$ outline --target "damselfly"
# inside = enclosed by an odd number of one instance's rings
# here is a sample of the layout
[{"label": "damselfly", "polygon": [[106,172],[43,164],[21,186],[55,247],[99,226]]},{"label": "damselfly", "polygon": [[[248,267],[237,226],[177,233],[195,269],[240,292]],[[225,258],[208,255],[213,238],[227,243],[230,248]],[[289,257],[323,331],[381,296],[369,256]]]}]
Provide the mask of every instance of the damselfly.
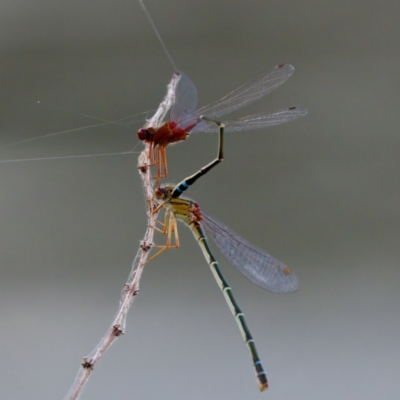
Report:
[{"label": "damselfly", "polygon": [[[150,142],[150,152],[149,157],[152,163],[157,163],[158,167],[157,178],[157,185],[160,178],[165,178],[168,174],[165,149],[169,144],[185,140],[191,133],[204,132],[211,132],[217,129],[215,124],[210,124],[207,120],[212,120],[233,112],[259,99],[279,86],[289,78],[294,73],[294,67],[288,64],[282,64],[277,66],[271,71],[245,84],[219,100],[214,102],[195,111],[197,103],[197,91],[191,80],[184,74],[180,72],[174,74],[169,84],[167,93],[156,114],[146,122],[143,128],[139,129],[138,136],[140,140]],[[225,132],[235,132],[268,127],[284,123],[306,115],[308,110],[298,107],[292,107],[269,113],[265,112],[248,116],[232,121],[224,121]],[[108,121],[87,127],[52,133],[37,137],[4,145],[0,148],[14,146],[33,141],[80,130],[102,126],[116,124],[124,126],[124,120],[132,119],[132,116],[115,121]],[[132,154],[132,149],[118,153],[88,154],[76,156],[46,157],[41,159],[87,157],[124,154]],[[33,159],[4,160],[1,162],[29,161],[38,160],[38,157]],[[163,122],[166,116],[169,111],[169,122]],[[157,148],[157,157],[153,154]]]},{"label": "damselfly", "polygon": [[[177,73],[178,78],[175,88],[175,93],[171,108],[168,122],[162,122],[157,126],[151,119],[138,132],[139,139],[150,143],[149,158],[153,164],[158,164],[157,185],[161,178],[167,177],[168,173],[165,149],[169,144],[185,140],[191,133],[216,131],[216,125],[207,123],[207,119],[214,120],[233,112],[259,99],[278,87],[294,73],[294,66],[287,64],[280,64],[271,71],[243,85],[219,100],[196,110],[197,102],[197,91],[191,80],[181,72]],[[226,132],[236,132],[253,129],[263,128],[284,123],[308,114],[304,108],[291,107],[269,113],[265,112],[248,116],[232,121],[223,121]]]},{"label": "damselfly", "polygon": [[211,236],[217,247],[230,263],[249,279],[261,287],[277,292],[292,292],[298,290],[298,283],[296,275],[285,265],[267,253],[250,244],[220,222],[201,210],[197,203],[190,200],[183,199],[179,196],[199,178],[220,162],[223,158],[223,123],[219,128],[220,139],[219,144],[218,157],[206,166],[174,187],[172,186],[160,187],[155,190],[155,199],[161,202],[158,208],[166,208],[162,232],[168,236],[165,246],[155,246],[161,248],[149,261],[168,249],[179,247],[179,239],[177,225],[177,220],[183,221],[190,227],[196,238],[210,267],[214,277],[224,296],[238,325],[251,356],[253,363],[259,388],[263,392],[268,386],[267,377],[257,352],[254,340],[247,325],[243,314],[235,300],[231,289],[221,272],[218,264],[209,247],[203,228]]}]

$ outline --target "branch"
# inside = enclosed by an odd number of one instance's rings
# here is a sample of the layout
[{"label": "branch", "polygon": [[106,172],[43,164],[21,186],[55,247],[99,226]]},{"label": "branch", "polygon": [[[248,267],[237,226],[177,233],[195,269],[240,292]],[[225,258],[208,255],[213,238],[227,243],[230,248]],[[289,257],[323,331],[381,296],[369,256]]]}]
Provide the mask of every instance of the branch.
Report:
[{"label": "branch", "polygon": [[[150,145],[147,141],[144,149],[140,155],[138,161],[138,168],[141,178],[146,202],[148,222],[148,226],[143,239],[141,242],[137,253],[132,264],[132,268],[127,281],[125,284],[116,316],[107,332],[103,338],[93,351],[87,356],[83,358],[78,374],[73,384],[64,400],[77,400],[82,390],[89,378],[96,364],[114,341],[125,333],[126,320],[128,312],[135,298],[139,292],[139,282],[150,251],[153,245],[154,228],[158,213],[153,213],[154,206],[153,191],[153,183],[150,169],[151,161],[148,156]],[[172,78],[167,88],[167,94],[153,117],[146,122],[146,127],[159,127],[173,104],[175,99],[175,92],[176,86],[181,76],[179,73],[175,73]]]}]

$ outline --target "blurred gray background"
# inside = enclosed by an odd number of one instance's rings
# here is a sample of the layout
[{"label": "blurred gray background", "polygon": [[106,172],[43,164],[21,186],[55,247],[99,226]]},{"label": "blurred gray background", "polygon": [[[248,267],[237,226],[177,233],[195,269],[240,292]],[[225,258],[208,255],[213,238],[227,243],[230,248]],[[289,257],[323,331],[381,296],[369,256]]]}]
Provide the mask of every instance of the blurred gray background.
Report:
[{"label": "blurred gray background", "polygon": [[[399,102],[399,1],[232,1],[150,0],[146,3],[178,67],[192,79],[198,89],[200,107],[284,61],[297,67],[294,76],[269,96],[239,112],[238,116],[295,105],[307,107],[308,117],[271,129],[226,135],[225,161],[186,193],[205,209],[244,237],[288,264],[299,276],[300,288],[296,294],[280,295],[265,291],[240,276],[215,250],[255,338],[270,381],[269,391],[259,394],[249,356],[234,321],[189,229],[180,225],[181,249],[167,252],[146,267],[141,283],[141,292],[129,314],[126,334],[103,356],[87,386],[81,399],[307,399],[399,399],[400,307]],[[135,155],[0,164],[0,332],[0,399],[62,399],[74,379],[82,357],[90,353],[111,323],[138,244],[146,229],[145,208]],[[156,108],[161,100],[173,71],[137,1],[51,1],[3,0],[0,5],[0,145],[99,123],[81,113],[112,121]],[[131,128],[108,126],[82,130],[0,150],[0,160],[127,151],[137,144],[136,131],[150,113],[131,118]],[[170,181],[177,182],[216,156],[216,134],[198,134],[168,150]]]}]

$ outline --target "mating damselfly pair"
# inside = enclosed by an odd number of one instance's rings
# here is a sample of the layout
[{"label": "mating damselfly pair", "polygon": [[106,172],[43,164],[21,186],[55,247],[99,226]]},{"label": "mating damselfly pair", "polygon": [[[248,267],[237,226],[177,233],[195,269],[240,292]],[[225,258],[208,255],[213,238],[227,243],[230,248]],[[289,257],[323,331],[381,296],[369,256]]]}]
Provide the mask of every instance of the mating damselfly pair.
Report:
[{"label": "mating damselfly pair", "polygon": [[[244,316],[233,295],[232,290],[223,276],[216,260],[211,251],[204,230],[208,233],[227,260],[249,279],[261,287],[277,292],[286,293],[296,291],[298,287],[297,277],[288,267],[267,253],[252,245],[214,218],[202,211],[196,202],[179,198],[197,179],[204,175],[223,160],[223,146],[224,132],[241,131],[277,125],[306,115],[307,111],[301,108],[293,107],[270,113],[261,113],[230,122],[219,122],[214,119],[234,111],[260,98],[277,87],[290,77],[294,70],[291,65],[281,64],[268,73],[244,85],[217,101],[196,111],[197,95],[195,87],[188,77],[181,73],[175,74],[168,88],[173,94],[171,102],[164,98],[166,106],[161,113],[151,120],[137,133],[140,139],[149,142],[149,152],[148,156],[153,165],[157,165],[157,172],[154,195],[159,204],[154,211],[164,208],[165,214],[161,229],[154,227],[160,232],[167,235],[166,245],[156,246],[160,250],[148,260],[150,261],[168,249],[179,247],[177,220],[184,222],[190,227],[200,246],[216,281],[238,325],[251,356],[259,388],[263,392],[268,386],[268,380],[257,351],[254,340],[246,323]],[[190,133],[215,131],[219,129],[219,145],[217,158],[175,186],[159,186],[160,179],[167,177],[167,166],[165,149],[169,144],[185,140]],[[170,106],[170,119],[167,123],[163,121],[168,111]]]},{"label": "mating damselfly pair", "polygon": [[[167,234],[166,245],[159,246],[159,252],[153,258],[170,248],[179,247],[177,220],[183,221],[191,228],[201,248],[214,277],[226,300],[235,318],[251,356],[260,390],[268,388],[267,377],[258,355],[256,347],[243,315],[234,298],[231,289],[222,274],[217,262],[210,249],[204,231],[211,237],[223,255],[244,275],[259,286],[277,292],[292,292],[298,289],[298,283],[295,275],[288,267],[265,252],[255,247],[240,237],[224,225],[200,209],[196,203],[190,200],[181,199],[180,195],[196,181],[223,160],[223,143],[224,133],[237,132],[263,128],[287,122],[305,115],[307,110],[294,107],[283,109],[270,113],[266,112],[248,116],[232,121],[219,122],[220,118],[257,100],[269,93],[288,79],[294,73],[294,68],[288,64],[280,64],[271,71],[243,85],[219,100],[197,110],[197,91],[191,80],[181,72],[175,73],[169,85],[169,93],[154,117],[150,118],[138,132],[138,138],[148,143],[150,165],[154,165],[157,169],[153,188],[154,196],[159,208],[165,209],[165,217],[161,232]],[[166,153],[166,147],[170,144],[185,140],[189,135],[202,132],[219,132],[219,141],[218,158],[175,186],[159,186],[160,180],[168,176]],[[59,131],[43,137],[59,135]],[[36,139],[29,139],[14,144],[24,143]],[[165,120],[169,112],[169,120]]]},{"label": "mating damselfly pair", "polygon": [[[166,244],[159,247],[159,251],[150,260],[170,248],[179,247],[177,220],[183,221],[191,228],[201,248],[213,274],[235,318],[252,358],[260,391],[268,387],[267,377],[258,355],[256,347],[243,315],[234,298],[231,289],[221,273],[217,262],[210,249],[204,231],[212,238],[218,248],[231,264],[250,280],[262,287],[277,292],[292,292],[298,289],[297,277],[288,267],[268,254],[247,242],[220,222],[207,214],[193,201],[181,199],[180,195],[198,179],[223,160],[223,143],[224,133],[245,131],[281,124],[306,115],[306,110],[295,107],[286,108],[270,113],[261,113],[240,118],[236,120],[219,122],[220,118],[241,108],[261,98],[285,82],[294,73],[294,68],[288,64],[280,64],[271,71],[262,75],[240,87],[219,100],[197,110],[197,92],[195,86],[187,76],[181,72],[175,73],[168,87],[168,93],[155,115],[138,131],[138,138],[148,143],[150,164],[157,168],[154,184],[154,201],[159,203],[158,208],[164,208],[166,212],[161,232],[167,234]],[[160,180],[168,176],[166,153],[166,147],[170,144],[185,140],[190,134],[219,131],[219,147],[217,159],[190,176],[174,187],[170,186],[159,187]]]},{"label": "mating damselfly pair", "polygon": [[[194,234],[216,280],[234,316],[251,356],[260,390],[265,390],[268,386],[266,374],[261,362],[253,339],[244,317],[233,296],[232,291],[222,274],[218,264],[210,249],[204,230],[211,237],[222,254],[246,277],[261,287],[277,292],[292,292],[298,289],[297,277],[287,266],[263,251],[250,244],[220,222],[201,210],[197,204],[190,200],[181,199],[180,195],[196,181],[223,160],[223,143],[224,133],[237,132],[263,128],[287,122],[303,116],[308,112],[302,108],[292,107],[283,109],[270,113],[261,113],[240,118],[236,120],[219,122],[220,118],[241,108],[261,98],[285,82],[294,72],[293,66],[286,64],[280,64],[271,71],[241,86],[221,99],[197,110],[197,92],[195,86],[189,78],[181,72],[175,73],[168,87],[167,95],[154,116],[148,120],[138,132],[138,138],[148,143],[150,165],[154,165],[157,169],[153,188],[155,201],[159,203],[158,207],[166,210],[161,232],[167,234],[166,245],[158,246],[159,250],[150,260],[170,248],[175,248],[179,246],[177,219],[188,225]],[[169,144],[185,140],[189,135],[202,132],[219,132],[219,142],[218,157],[213,161],[175,186],[159,186],[160,180],[168,176],[166,148]]]}]

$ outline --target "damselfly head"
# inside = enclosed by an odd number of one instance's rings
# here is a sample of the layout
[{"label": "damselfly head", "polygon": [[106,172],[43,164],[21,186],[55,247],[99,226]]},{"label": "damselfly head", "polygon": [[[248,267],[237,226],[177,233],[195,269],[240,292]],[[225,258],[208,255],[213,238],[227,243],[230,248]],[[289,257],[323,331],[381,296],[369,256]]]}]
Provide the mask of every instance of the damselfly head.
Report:
[{"label": "damselfly head", "polygon": [[139,140],[144,141],[144,140],[148,140],[151,136],[151,131],[150,133],[149,129],[142,128],[138,130],[138,136]]},{"label": "damselfly head", "polygon": [[173,187],[171,186],[167,186],[165,187],[159,187],[155,189],[154,196],[157,200],[166,200],[171,197],[172,191],[173,191]]}]

